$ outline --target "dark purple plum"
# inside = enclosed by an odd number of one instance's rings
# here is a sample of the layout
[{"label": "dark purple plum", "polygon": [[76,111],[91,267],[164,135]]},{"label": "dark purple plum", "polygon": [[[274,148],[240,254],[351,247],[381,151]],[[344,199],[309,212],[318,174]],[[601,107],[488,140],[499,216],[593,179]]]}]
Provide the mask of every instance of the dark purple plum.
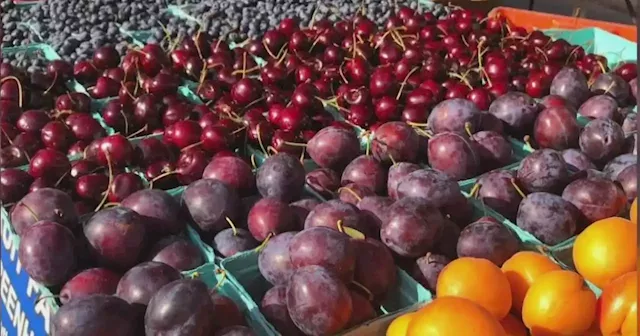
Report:
[{"label": "dark purple plum", "polygon": [[350,292],[351,296],[352,306],[352,313],[349,321],[346,327],[354,327],[373,319],[377,316],[375,309],[372,304],[367,298],[352,289]]},{"label": "dark purple plum", "polygon": [[519,242],[515,235],[503,224],[490,221],[478,220],[471,224],[461,231],[457,246],[457,253],[458,257],[468,257],[483,258],[491,261],[499,267],[519,250]]},{"label": "dark purple plum", "polygon": [[260,306],[260,311],[266,318],[276,329],[279,332],[283,335],[302,336],[303,334],[296,326],[291,319],[291,318],[287,309],[287,286],[283,285],[277,285],[268,290],[262,299]]},{"label": "dark purple plum", "polygon": [[186,239],[179,236],[169,236],[159,241],[153,246],[151,247],[149,255],[147,259],[152,261],[164,263],[180,271],[185,271],[194,269],[203,264],[204,260],[200,250],[192,243]]},{"label": "dark purple plum", "polygon": [[638,136],[637,132],[633,132],[635,133],[628,135],[625,140],[625,144],[623,149],[623,153],[637,155],[638,140]]},{"label": "dark purple plum", "polygon": [[297,269],[292,276],[287,291],[287,307],[291,318],[296,326],[304,333],[310,335],[326,335],[335,334],[344,328],[349,322],[353,309],[350,292],[340,279],[332,272],[320,266],[313,265]]},{"label": "dark purple plum", "polygon": [[579,179],[572,182],[565,188],[562,194],[563,199],[573,204],[582,214],[589,224],[602,219],[615,216],[619,214],[625,209],[627,200],[623,189],[610,180],[604,178],[594,177]]},{"label": "dark purple plum", "polygon": [[453,202],[458,199],[461,194],[457,183],[446,175],[437,171],[429,169],[421,169],[408,174],[399,181],[397,189],[398,199],[409,197],[416,197],[423,198],[429,205],[440,208]]},{"label": "dark purple plum", "polygon": [[340,176],[334,170],[327,168],[318,168],[307,173],[305,179],[307,185],[316,192],[322,196],[328,198],[332,198],[334,193],[340,186]]},{"label": "dark purple plum", "polygon": [[230,326],[220,330],[215,333],[214,336],[256,336],[256,334],[248,327],[240,325],[233,325],[235,326]]},{"label": "dark purple plum", "polygon": [[505,166],[512,162],[513,158],[513,150],[510,143],[502,134],[492,131],[481,131],[471,135],[471,140],[475,143],[474,147],[481,161],[482,165],[479,169],[488,170]]},{"label": "dark purple plum", "polygon": [[604,167],[603,172],[605,176],[612,180],[616,180],[620,172],[628,167],[628,166],[637,164],[637,155],[633,154],[623,154],[613,159]]},{"label": "dark purple plum", "polygon": [[290,206],[286,203],[276,198],[269,197],[265,197],[256,202],[249,212],[247,222],[248,228],[252,236],[258,241],[263,241],[269,237],[283,232],[292,231],[296,228],[297,220]]},{"label": "dark purple plum", "polygon": [[139,327],[132,307],[125,301],[113,295],[95,294],[97,295],[91,295],[74,300],[63,306],[56,312],[52,322],[52,335],[61,336],[110,336],[114,335],[125,336],[137,336]]},{"label": "dark purple plum", "polygon": [[355,248],[352,244],[349,236],[343,233],[327,227],[312,227],[299,232],[292,239],[289,245],[289,254],[292,266],[296,269],[312,265],[317,265],[336,273],[339,277],[348,282],[353,279],[355,266],[356,254]]},{"label": "dark purple plum", "polygon": [[217,233],[213,240],[212,246],[218,254],[225,258],[230,257],[240,252],[247,251],[255,248],[258,246],[258,242],[253,237],[249,231],[242,228],[227,228]]},{"label": "dark purple plum", "polygon": [[620,76],[614,73],[601,73],[594,80],[590,87],[592,93],[602,95],[608,95],[612,97],[621,105],[626,105],[629,96],[631,91],[629,84]]},{"label": "dark purple plum", "polygon": [[199,280],[189,279],[180,279],[163,286],[151,299],[146,310],[144,321],[146,335],[176,335],[209,336],[213,330],[215,311],[205,283]]},{"label": "dark purple plum", "polygon": [[185,229],[186,223],[178,218],[180,209],[178,202],[169,194],[163,190],[153,189],[142,189],[128,196],[121,202],[121,206],[128,208],[136,212],[143,218],[145,225],[146,233],[156,237],[161,237],[179,233]]},{"label": "dark purple plum", "polygon": [[394,252],[403,257],[418,257],[423,255],[434,247],[441,233],[444,226],[445,219],[438,209],[428,205],[427,201],[421,198],[409,197],[405,197],[392,205],[388,210],[389,214],[382,226],[380,233],[381,241]]},{"label": "dark purple plum", "polygon": [[258,265],[260,272],[268,282],[274,285],[286,285],[294,271],[289,254],[289,247],[292,239],[298,232],[285,232],[271,238],[266,245],[260,252],[258,259]]},{"label": "dark purple plum", "polygon": [[535,122],[533,130],[533,136],[538,146],[542,148],[549,148],[557,150],[562,150],[577,147],[580,133],[580,127],[577,122],[575,112],[571,108],[563,106],[554,106],[543,110],[538,116]]},{"label": "dark purple plum", "polygon": [[625,117],[623,121],[622,126],[623,131],[626,137],[636,132],[638,123],[637,122],[637,113],[635,113],[629,112]]},{"label": "dark purple plum", "polygon": [[362,218],[358,209],[351,204],[346,203],[339,200],[330,200],[316,206],[313,211],[310,212],[304,224],[304,228],[307,229],[312,227],[323,226],[329,227],[338,230],[338,223],[340,220],[342,225],[355,229],[367,235],[367,227],[362,222]]},{"label": "dark purple plum", "polygon": [[124,274],[117,285],[116,295],[131,304],[136,311],[142,315],[152,297],[165,285],[181,278],[179,271],[168,265],[160,262],[147,261],[133,267]]},{"label": "dark purple plum", "polygon": [[307,143],[307,151],[312,160],[322,168],[328,168],[337,171],[341,171],[355,158],[360,154],[360,143],[356,135],[353,131],[334,126],[329,126],[316,133]]},{"label": "dark purple plum", "polygon": [[233,326],[242,326],[246,324],[244,316],[239,308],[233,300],[217,291],[216,289],[209,289],[209,295],[213,303],[215,316],[214,321],[214,329],[218,330]]},{"label": "dark purple plum", "polygon": [[272,197],[285,202],[290,202],[298,199],[303,192],[305,181],[305,170],[299,159],[291,155],[284,153],[278,153],[267,158],[257,171],[256,182],[258,190],[263,197]]},{"label": "dark purple plum", "polygon": [[33,178],[23,170],[11,168],[0,171],[0,201],[2,204],[6,204],[18,202],[21,199],[29,192],[29,185],[33,182]]},{"label": "dark purple plum", "polygon": [[555,245],[568,239],[574,235],[580,224],[580,219],[579,210],[572,204],[561,197],[547,192],[535,192],[524,198],[519,206],[516,223],[519,227],[528,232],[545,244],[550,245]]},{"label": "dark purple plum", "polygon": [[580,70],[570,67],[565,67],[560,70],[552,80],[550,90],[550,94],[559,96],[565,99],[567,103],[577,109],[590,95],[589,87],[585,76]]},{"label": "dark purple plum", "polygon": [[521,163],[517,171],[517,178],[519,186],[523,187],[528,192],[544,192],[559,193],[569,181],[569,171],[566,164],[563,159],[561,153],[555,150],[549,149],[539,149],[525,158]]},{"label": "dark purple plum", "polygon": [[453,260],[446,256],[429,252],[425,256],[421,257],[416,260],[414,269],[412,273],[413,277],[426,288],[435,292],[439,275],[446,265]]},{"label": "dark purple plum", "polygon": [[390,165],[396,162],[417,162],[421,139],[411,126],[403,122],[387,122],[376,129],[371,140],[371,150],[373,157],[384,164]]},{"label": "dark purple plum", "polygon": [[515,181],[515,171],[507,170],[499,170],[487,173],[481,176],[478,181],[478,186],[477,198],[481,200],[485,205],[495,210],[510,220],[515,221],[519,205],[523,197],[518,192],[513,184]]},{"label": "dark purple plum", "polygon": [[481,165],[481,158],[476,147],[476,144],[462,134],[447,132],[437,134],[430,139],[428,145],[428,158],[430,166],[436,170],[445,174],[454,180],[464,180],[476,176]]},{"label": "dark purple plum", "polygon": [[579,142],[580,148],[594,163],[599,164],[605,163],[612,159],[621,153],[624,145],[625,138],[621,126],[612,120],[608,119],[597,119],[589,122],[584,128],[579,138]]},{"label": "dark purple plum", "polygon": [[367,188],[373,191],[377,194],[384,194],[386,190],[387,180],[387,172],[383,165],[371,156],[367,155],[361,155],[349,163],[343,172],[341,179],[341,184],[345,186],[350,183],[354,183]]},{"label": "dark purple plum", "polygon": [[590,169],[596,169],[596,167],[590,159],[583,153],[577,149],[567,149],[562,152],[562,156],[568,168],[572,172],[577,172],[584,171]]},{"label": "dark purple plum", "polygon": [[353,239],[350,243],[354,246],[356,256],[354,276],[354,280],[366,288],[373,295],[375,299],[383,299],[390,289],[396,285],[397,281],[397,272],[393,257],[390,251],[384,244],[377,240],[370,238],[364,239]]},{"label": "dark purple plum", "polygon": [[474,103],[466,99],[456,98],[442,101],[434,107],[428,119],[428,123],[435,134],[446,132],[454,132],[462,134],[466,133],[467,127],[472,132],[478,131],[481,119],[481,112]]},{"label": "dark purple plum", "polygon": [[618,108],[618,104],[615,99],[610,96],[606,95],[598,95],[590,98],[582,104],[578,110],[579,114],[585,117],[593,119],[610,119],[615,121],[619,121],[621,117]]},{"label": "dark purple plum", "polygon": [[351,204],[357,206],[361,199],[368,196],[374,196],[375,192],[371,189],[367,187],[354,183],[349,183],[344,186],[338,189],[337,195],[339,200],[343,202]]},{"label": "dark purple plum", "polygon": [[418,164],[406,162],[399,162],[394,164],[389,168],[387,182],[387,191],[389,196],[393,199],[397,199],[397,188],[402,178],[409,174],[422,168]]},{"label": "dark purple plum", "polygon": [[309,214],[315,207],[321,203],[320,201],[314,198],[305,198],[292,203],[288,205],[293,211],[296,218],[296,229],[302,229],[305,221]]},{"label": "dark purple plum", "polygon": [[449,203],[439,208],[442,214],[456,224],[459,228],[463,228],[468,225],[471,221],[474,212],[473,207],[466,197],[461,193],[459,194],[449,201]]},{"label": "dark purple plum", "polygon": [[361,202],[358,202],[357,206],[360,210],[360,215],[364,218],[363,220],[367,221],[373,225],[371,226],[377,228],[378,232],[382,225],[387,214],[387,210],[394,202],[394,200],[388,197],[378,196],[367,196],[362,198]]},{"label": "dark purple plum", "polygon": [[199,230],[207,236],[212,236],[229,226],[226,220],[227,217],[236,223],[240,210],[240,200],[236,191],[220,181],[209,179],[201,179],[190,184],[184,191],[182,195],[182,202]]},{"label": "dark purple plum", "polygon": [[92,268],[80,272],[65,283],[60,292],[60,302],[64,305],[72,301],[92,295],[97,294],[112,295],[116,293],[117,287],[121,277],[121,275],[105,268]]},{"label": "dark purple plum", "polygon": [[626,168],[619,173],[616,181],[620,183],[627,197],[627,200],[630,204],[637,196],[637,191],[638,169],[638,165],[631,165]]},{"label": "dark purple plum", "polygon": [[146,232],[144,222],[144,218],[139,215],[130,209],[119,206],[101,210],[93,215],[84,226],[83,230],[89,244],[90,249],[102,265],[108,266],[112,266],[117,269],[125,270],[130,268],[138,262],[145,247],[145,238]]},{"label": "dark purple plum", "polygon": [[51,221],[40,221],[28,227],[22,232],[19,250],[19,259],[27,274],[34,280],[46,286],[54,286],[63,284],[68,279],[76,264],[75,243],[73,233],[66,227]]},{"label": "dark purple plum", "polygon": [[225,156],[221,157],[214,157],[206,167],[202,176],[204,179],[215,179],[225,183],[236,190],[241,195],[247,195],[253,192],[255,188],[255,179],[250,165],[240,158],[235,156]]},{"label": "dark purple plum", "polygon": [[488,112],[492,114],[504,122],[508,130],[512,134],[517,135],[524,134],[533,124],[539,111],[539,107],[535,100],[526,94],[518,92],[509,92],[499,97],[491,103]]},{"label": "dark purple plum", "polygon": [[13,208],[11,212],[11,224],[18,235],[22,235],[23,231],[30,226],[39,221],[53,221],[70,229],[73,231],[79,224],[78,214],[73,201],[69,195],[63,191],[51,188],[42,188],[28,194],[19,201]]},{"label": "dark purple plum", "polygon": [[247,228],[247,221],[248,215],[251,209],[262,197],[259,195],[254,195],[250,196],[244,197],[240,200],[239,220],[235,223],[237,227]]},{"label": "dark purple plum", "polygon": [[637,77],[628,82],[629,83],[631,95],[634,101],[637,101],[637,94],[638,88]]},{"label": "dark purple plum", "polygon": [[433,252],[435,252],[446,256],[454,260],[457,256],[457,244],[460,237],[461,230],[459,226],[455,223],[449,219],[445,219],[445,223],[440,237],[435,246]]}]

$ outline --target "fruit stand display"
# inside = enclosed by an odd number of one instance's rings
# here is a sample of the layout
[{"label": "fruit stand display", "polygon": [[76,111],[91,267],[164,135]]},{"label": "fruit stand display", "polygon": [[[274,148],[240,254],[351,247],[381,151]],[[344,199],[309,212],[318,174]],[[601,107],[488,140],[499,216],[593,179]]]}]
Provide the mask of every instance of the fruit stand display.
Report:
[{"label": "fruit stand display", "polygon": [[[144,29],[114,14],[105,44],[74,51],[64,46],[54,21],[45,21],[42,43],[22,45],[11,34],[12,47],[3,47],[0,89],[0,195],[2,222],[2,335],[327,335],[421,335],[430,327],[442,334],[525,335],[542,331],[570,335],[637,334],[631,312],[636,307],[637,215],[636,44],[599,28],[532,30],[506,15],[486,15],[462,8],[423,2],[392,6],[366,3],[362,6],[291,11],[282,7],[277,21],[256,19],[257,27],[243,21],[238,27],[217,27],[207,4],[170,5],[157,13],[159,28]],[[557,302],[560,308],[552,312],[545,309],[544,302]],[[124,13],[141,11],[121,3],[117,8]],[[37,4],[28,11],[42,16],[45,8]],[[613,308],[615,300],[626,302],[622,311]],[[51,1],[48,8],[55,13],[59,1]]]}]

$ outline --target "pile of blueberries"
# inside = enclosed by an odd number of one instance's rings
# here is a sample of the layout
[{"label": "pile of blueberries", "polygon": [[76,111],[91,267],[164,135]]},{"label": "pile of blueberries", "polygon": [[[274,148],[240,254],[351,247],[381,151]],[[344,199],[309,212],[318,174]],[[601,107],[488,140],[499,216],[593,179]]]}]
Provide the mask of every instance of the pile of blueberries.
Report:
[{"label": "pile of blueberries", "polygon": [[[39,43],[49,44],[65,60],[72,62],[90,58],[96,48],[105,45],[114,45],[121,54],[130,44],[129,36],[122,31],[137,31],[144,30],[152,32],[146,42],[161,42],[167,33],[160,27],[165,26],[173,39],[192,35],[200,29],[207,32],[213,37],[224,37],[229,41],[239,42],[260,36],[287,17],[297,17],[303,25],[307,25],[313,20],[325,19],[336,20],[363,11],[375,22],[381,25],[393,11],[395,5],[405,4],[413,8],[432,12],[437,16],[447,15],[448,7],[430,2],[420,4],[415,0],[206,0],[47,0],[36,5],[23,7],[14,4],[12,0],[0,0],[3,30],[2,43],[3,48]],[[3,56],[3,61],[30,69],[40,69],[44,64],[41,55],[20,52]],[[175,5],[196,20],[178,17],[167,11],[168,5]]]}]

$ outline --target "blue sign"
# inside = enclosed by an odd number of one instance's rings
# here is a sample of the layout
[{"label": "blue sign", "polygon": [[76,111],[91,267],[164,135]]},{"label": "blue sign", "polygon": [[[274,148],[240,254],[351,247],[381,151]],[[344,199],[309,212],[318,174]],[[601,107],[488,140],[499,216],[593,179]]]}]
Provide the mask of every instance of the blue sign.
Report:
[{"label": "blue sign", "polygon": [[[18,237],[11,230],[10,224],[6,220],[4,215],[1,223],[2,241],[0,252],[1,257],[0,266],[0,298],[1,306],[0,311],[1,319],[0,336],[43,336],[50,335],[50,322],[55,312],[51,302],[51,294],[47,289],[30,278],[22,267],[18,257]],[[44,299],[38,300],[41,296]]]}]

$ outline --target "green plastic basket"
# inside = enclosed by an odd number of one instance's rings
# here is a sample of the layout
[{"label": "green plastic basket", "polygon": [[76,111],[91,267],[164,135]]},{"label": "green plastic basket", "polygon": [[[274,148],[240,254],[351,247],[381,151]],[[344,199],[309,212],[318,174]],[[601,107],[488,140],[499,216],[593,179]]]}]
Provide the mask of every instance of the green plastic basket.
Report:
[{"label": "green plastic basket", "polygon": [[[258,257],[259,253],[254,251],[248,251],[223,260],[221,266],[227,272],[230,279],[236,286],[242,290],[244,295],[251,305],[258,306],[267,290],[272,287],[260,273],[258,267]],[[418,283],[405,272],[398,268],[398,285],[388,293],[387,298],[381,305],[379,309],[382,315],[374,320],[365,323],[365,325],[372,325],[389,314],[404,311],[423,305],[433,299],[431,293]],[[280,335],[270,323],[269,335]],[[346,331],[338,335],[349,335],[350,331]],[[360,327],[356,327],[351,330],[356,330]]]}]

